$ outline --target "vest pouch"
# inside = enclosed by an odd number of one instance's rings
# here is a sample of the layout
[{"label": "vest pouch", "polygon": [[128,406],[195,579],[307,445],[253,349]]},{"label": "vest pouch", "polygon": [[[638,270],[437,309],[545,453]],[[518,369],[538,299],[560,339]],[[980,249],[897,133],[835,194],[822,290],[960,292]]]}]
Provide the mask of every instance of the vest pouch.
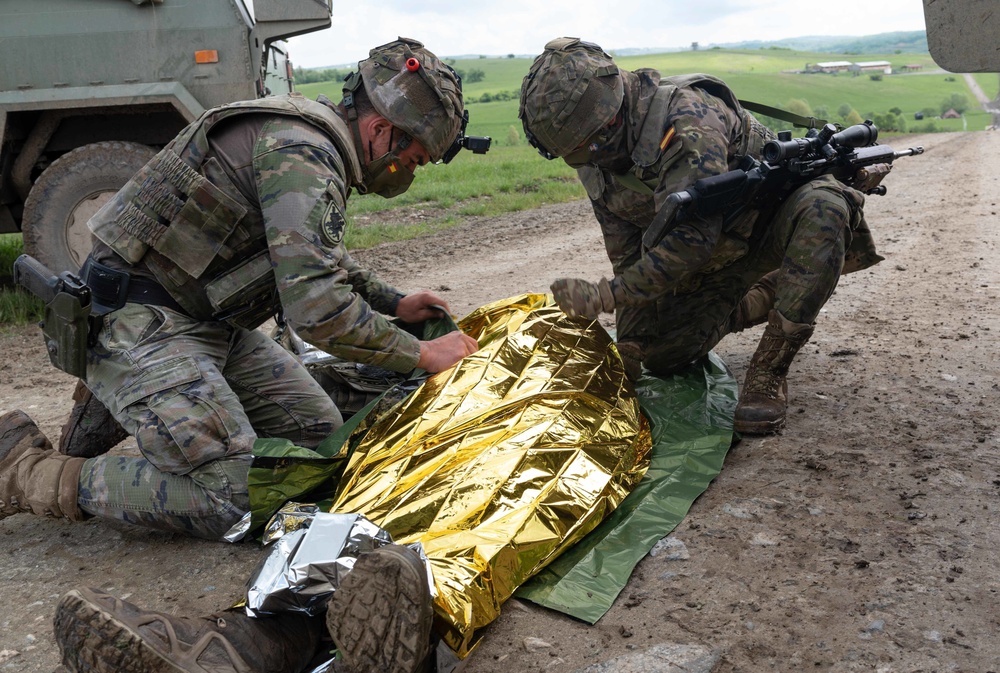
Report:
[{"label": "vest pouch", "polygon": [[225,246],[226,239],[247,212],[247,207],[230,195],[239,193],[215,158],[209,158],[203,165],[203,170],[216,184],[185,163],[170,150],[161,151],[159,168],[168,182],[187,197],[165,231],[153,244],[153,248],[194,278],[199,278],[217,256],[227,257],[231,253]]},{"label": "vest pouch", "polygon": [[227,322],[237,326],[252,329],[260,325],[276,313],[275,285],[272,266],[268,252],[264,250],[239,265],[227,273],[213,280],[205,286],[205,293],[214,311],[213,319]]},{"label": "vest pouch", "polygon": [[151,165],[147,164],[91,217],[87,225],[94,236],[131,264],[136,264],[141,260],[155,238],[163,227],[137,209],[132,202],[141,189],[143,184],[152,173]]}]

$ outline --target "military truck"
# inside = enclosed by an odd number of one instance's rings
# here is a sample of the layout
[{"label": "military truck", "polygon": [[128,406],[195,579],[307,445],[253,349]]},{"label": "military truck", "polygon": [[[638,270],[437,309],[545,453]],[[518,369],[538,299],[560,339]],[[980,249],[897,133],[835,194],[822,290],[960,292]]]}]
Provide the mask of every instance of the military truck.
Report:
[{"label": "military truck", "polygon": [[23,232],[25,249],[55,272],[78,269],[90,248],[91,238],[86,222],[155,152],[207,109],[224,103],[290,91],[292,71],[281,39],[329,27],[333,0],[254,0],[250,9],[240,0],[3,0],[0,4],[0,122],[0,233]]}]

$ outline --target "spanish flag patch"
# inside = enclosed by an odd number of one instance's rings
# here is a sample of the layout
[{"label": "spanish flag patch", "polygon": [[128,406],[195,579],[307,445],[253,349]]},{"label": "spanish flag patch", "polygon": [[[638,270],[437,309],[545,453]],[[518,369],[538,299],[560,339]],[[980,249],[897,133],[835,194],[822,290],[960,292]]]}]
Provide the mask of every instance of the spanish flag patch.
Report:
[{"label": "spanish flag patch", "polygon": [[672,125],[667,131],[664,136],[659,145],[661,152],[669,145],[673,138],[675,134],[675,130]]},{"label": "spanish flag patch", "polygon": [[398,167],[396,163],[394,162],[393,162],[388,165],[388,169],[389,173],[394,173],[398,171]]}]

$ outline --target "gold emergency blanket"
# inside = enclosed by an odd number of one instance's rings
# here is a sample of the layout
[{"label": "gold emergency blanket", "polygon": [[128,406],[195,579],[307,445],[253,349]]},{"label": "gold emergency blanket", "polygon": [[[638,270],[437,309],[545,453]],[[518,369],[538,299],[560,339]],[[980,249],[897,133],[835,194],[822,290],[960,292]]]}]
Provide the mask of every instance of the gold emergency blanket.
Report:
[{"label": "gold emergency blanket", "polygon": [[479,340],[480,350],[451,369],[432,376],[393,413],[373,424],[353,454],[331,511],[361,513],[388,531],[396,543],[421,542],[432,566],[438,596],[435,600],[437,629],[454,651],[464,658],[478,642],[477,630],[493,621],[516,588],[589,532],[624,499],[648,468],[651,442],[649,429],[610,336],[594,321],[567,318],[546,295],[530,294],[484,306],[461,321],[461,330]]}]

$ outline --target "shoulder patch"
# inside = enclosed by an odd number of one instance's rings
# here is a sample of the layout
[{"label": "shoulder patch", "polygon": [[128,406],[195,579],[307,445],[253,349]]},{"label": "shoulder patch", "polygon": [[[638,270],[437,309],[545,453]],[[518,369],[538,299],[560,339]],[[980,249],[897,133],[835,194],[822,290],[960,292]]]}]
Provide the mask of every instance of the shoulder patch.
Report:
[{"label": "shoulder patch", "polygon": [[320,224],[320,231],[323,242],[330,247],[334,247],[339,246],[342,242],[344,237],[345,223],[345,218],[343,213],[335,202],[331,201],[328,205],[322,217]]}]

